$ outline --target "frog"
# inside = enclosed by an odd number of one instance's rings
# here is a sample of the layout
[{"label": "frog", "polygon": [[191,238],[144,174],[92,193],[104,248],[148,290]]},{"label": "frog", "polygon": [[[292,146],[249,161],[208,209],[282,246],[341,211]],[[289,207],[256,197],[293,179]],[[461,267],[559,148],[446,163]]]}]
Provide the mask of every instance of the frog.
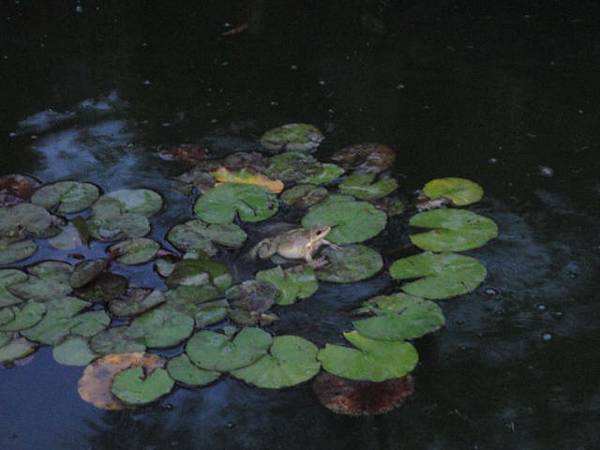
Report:
[{"label": "frog", "polygon": [[267,259],[276,254],[288,259],[303,259],[311,266],[317,267],[327,262],[321,259],[314,260],[313,256],[322,245],[327,245],[339,250],[338,246],[324,239],[331,230],[331,227],[326,225],[316,225],[309,229],[299,228],[290,230],[270,238],[263,239],[251,249],[250,256],[253,258]]}]

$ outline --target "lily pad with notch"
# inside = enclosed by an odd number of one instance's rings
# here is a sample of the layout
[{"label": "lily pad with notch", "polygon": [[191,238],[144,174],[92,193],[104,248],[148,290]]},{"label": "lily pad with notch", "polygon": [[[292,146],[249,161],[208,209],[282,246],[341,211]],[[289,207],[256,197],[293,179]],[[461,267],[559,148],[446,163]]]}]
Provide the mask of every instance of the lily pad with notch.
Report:
[{"label": "lily pad with notch", "polygon": [[452,177],[448,177],[431,180],[424,186],[423,191],[430,199],[446,198],[452,201],[455,206],[465,206],[480,201],[484,192],[480,185],[468,179]]},{"label": "lily pad with notch", "polygon": [[60,214],[68,214],[84,210],[90,207],[98,198],[100,194],[99,188],[95,184],[70,181],[61,181],[54,183],[45,185],[36,191],[31,198],[32,203],[43,207],[51,211],[55,211]]},{"label": "lily pad with notch", "polygon": [[108,248],[108,252],[115,255],[115,260],[121,264],[130,265],[134,265],[143,264],[153,259],[160,249],[160,244],[152,239],[144,238],[135,238],[123,241],[113,245]]},{"label": "lily pad with notch", "polygon": [[147,374],[143,367],[133,367],[122,371],[115,375],[112,383],[111,390],[113,395],[126,404],[136,406],[145,405],[156,401],[161,397],[166,395],[171,392],[175,383],[166,370],[161,368],[157,368]]},{"label": "lily pad with notch", "polygon": [[195,251],[202,251],[210,256],[214,256],[217,252],[216,244],[231,248],[241,248],[246,240],[247,236],[243,229],[237,225],[232,223],[214,224],[207,224],[204,222],[196,219],[174,226],[167,235],[167,240],[179,250],[184,252]]},{"label": "lily pad with notch", "polygon": [[143,336],[143,341],[147,347],[154,348],[165,348],[172,347],[179,344],[190,336],[194,329],[194,319],[185,314],[179,312],[167,307],[162,306],[144,313],[133,320],[129,328],[131,332],[135,335]]},{"label": "lily pad with notch", "polygon": [[14,263],[28,258],[34,254],[37,250],[37,244],[32,240],[28,240],[14,241],[10,239],[0,239],[0,265],[5,265]]},{"label": "lily pad with notch", "polygon": [[13,269],[0,270],[0,308],[21,303],[24,300],[11,293],[8,289],[11,285],[22,283],[28,279],[28,275],[24,271]]},{"label": "lily pad with notch", "polygon": [[90,347],[93,352],[103,355],[126,353],[145,352],[146,348],[143,334],[139,334],[139,330],[133,330],[128,326],[110,327],[109,328],[95,335],[90,341]]},{"label": "lily pad with notch", "polygon": [[87,222],[87,227],[91,237],[102,242],[109,242],[122,239],[140,238],[145,236],[150,232],[151,228],[149,221],[145,215],[125,213],[124,214],[106,215],[107,216],[98,215],[92,216]]},{"label": "lily pad with notch", "polygon": [[34,343],[22,337],[14,337],[11,341],[0,347],[0,363],[4,364],[25,358],[36,351],[38,346]]},{"label": "lily pad with notch", "polygon": [[90,348],[88,340],[79,336],[72,336],[64,339],[64,340],[54,347],[52,351],[53,357],[58,364],[73,366],[85,366],[100,356],[92,351]]},{"label": "lily pad with notch", "polygon": [[270,130],[263,134],[260,140],[261,145],[268,150],[275,151],[287,150],[288,151],[301,151],[312,152],[318,147],[324,138],[320,130],[313,125],[302,123],[290,123]]},{"label": "lily pad with notch", "polygon": [[12,320],[5,322],[0,325],[0,332],[12,332],[25,330],[31,328],[41,321],[46,311],[46,307],[44,304],[33,301],[29,301],[18,307],[16,306],[9,307],[12,313]]},{"label": "lily pad with notch", "polygon": [[105,194],[97,200],[93,207],[94,215],[98,217],[112,217],[125,214],[138,214],[146,217],[150,217],[157,213],[162,209],[163,203],[163,199],[157,192],[147,189],[122,189]]},{"label": "lily pad with notch", "polygon": [[199,286],[207,284],[211,284],[223,291],[232,285],[232,278],[227,269],[223,264],[213,261],[205,255],[200,255],[197,258],[183,259],[176,264],[172,272],[167,279],[166,282],[169,287],[184,286]]},{"label": "lily pad with notch", "polygon": [[72,291],[69,280],[74,267],[67,263],[59,261],[44,261],[31,266],[27,269],[28,277],[25,281],[13,284],[7,287],[10,293],[20,298],[42,302],[60,298],[69,295]]},{"label": "lily pad with notch", "polygon": [[215,381],[221,376],[220,372],[202,369],[193,363],[185,353],[169,360],[166,368],[170,376],[178,383],[187,387],[197,387],[207,385]]},{"label": "lily pad with notch", "polygon": [[382,178],[377,181],[375,173],[363,173],[357,172],[349,176],[338,186],[341,193],[347,195],[351,195],[360,200],[374,200],[382,198],[394,192],[398,187],[398,182],[393,178]]},{"label": "lily pad with notch", "polygon": [[277,305],[290,305],[301,299],[305,299],[310,297],[318,290],[318,281],[314,271],[310,266],[300,265],[284,270],[279,266],[269,270],[259,271],[256,275],[256,280],[271,283],[279,290],[276,300]]}]

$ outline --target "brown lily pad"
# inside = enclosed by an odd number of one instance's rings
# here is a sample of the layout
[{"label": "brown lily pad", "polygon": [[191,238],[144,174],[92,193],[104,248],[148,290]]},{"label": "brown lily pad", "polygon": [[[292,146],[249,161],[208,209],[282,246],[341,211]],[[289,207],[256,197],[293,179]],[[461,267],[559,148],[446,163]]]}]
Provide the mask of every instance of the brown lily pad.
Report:
[{"label": "brown lily pad", "polygon": [[375,143],[363,143],[347,146],[337,151],[332,155],[331,160],[346,169],[353,169],[366,172],[378,173],[388,169],[393,166],[396,156],[395,151],[387,145]]},{"label": "brown lily pad", "polygon": [[18,174],[11,174],[1,177],[0,178],[0,194],[6,199],[15,197],[26,202],[41,185],[39,181],[32,177]]},{"label": "brown lily pad", "polygon": [[158,155],[161,159],[168,161],[182,161],[192,163],[204,160],[208,154],[208,150],[203,146],[196,144],[180,144],[159,152]]}]

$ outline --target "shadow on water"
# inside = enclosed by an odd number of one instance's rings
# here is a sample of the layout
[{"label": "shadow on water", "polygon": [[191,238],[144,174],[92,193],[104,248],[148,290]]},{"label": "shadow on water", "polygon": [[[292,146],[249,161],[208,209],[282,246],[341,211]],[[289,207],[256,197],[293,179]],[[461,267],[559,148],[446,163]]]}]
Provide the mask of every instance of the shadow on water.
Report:
[{"label": "shadow on water", "polygon": [[[389,143],[399,150],[396,171],[402,175],[406,194],[433,177],[453,175],[475,179],[486,188],[487,198],[474,209],[495,219],[501,231],[500,237],[476,253],[489,269],[488,280],[475,293],[442,303],[448,326],[417,344],[421,358],[416,374],[416,394],[402,408],[380,417],[355,419],[333,415],[318,404],[308,384],[276,393],[255,389],[229,378],[197,391],[179,389],[158,406],[109,414],[79,401],[75,387],[82,370],[56,365],[47,349],[40,351],[29,365],[1,371],[0,448],[5,449],[243,449],[500,449],[592,449],[597,443],[600,412],[599,295],[596,287],[600,258],[598,231],[600,192],[598,81],[600,8],[593,2],[550,3],[546,2],[403,1],[303,2],[256,0],[163,3],[151,8],[144,2],[80,2],[81,12],[74,2],[14,2],[2,5],[3,39],[0,50],[5,118],[0,123],[1,174],[26,171],[47,182],[65,178],[93,181],[106,191],[125,186],[153,187],[165,196],[168,208],[155,222],[151,237],[163,241],[167,226],[191,216],[190,199],[169,189],[168,178],[182,169],[155,157],[158,147],[183,142],[202,142],[217,153],[253,149],[261,132],[285,122],[304,121],[318,125],[327,136],[320,150],[324,156],[349,143],[372,140]],[[283,313],[272,329],[277,334],[293,332],[320,344],[342,340],[338,333],[350,325],[347,310],[361,300],[390,288],[390,279],[384,274],[357,286],[323,285],[316,296]],[[220,35],[246,23],[249,28],[232,36]]]}]

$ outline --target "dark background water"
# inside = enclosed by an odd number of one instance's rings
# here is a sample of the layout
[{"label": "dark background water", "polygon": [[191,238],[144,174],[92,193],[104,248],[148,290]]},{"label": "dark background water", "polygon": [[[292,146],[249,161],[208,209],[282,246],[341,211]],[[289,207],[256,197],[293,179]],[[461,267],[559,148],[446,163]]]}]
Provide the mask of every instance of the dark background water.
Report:
[{"label": "dark background water", "polygon": [[[81,401],[75,389],[82,369],[56,365],[47,349],[40,351],[29,365],[0,371],[0,449],[95,449],[595,449],[600,445],[600,296],[599,292],[600,140],[600,7],[593,1],[306,1],[65,1],[1,1],[0,14],[0,174],[26,171],[48,181],[65,178],[96,181],[106,191],[121,186],[148,186],[166,194],[169,210],[154,223],[153,236],[161,240],[167,225],[192,214],[190,200],[168,190],[167,177],[181,170],[154,157],[157,147],[182,142],[205,142],[216,151],[254,149],[256,137],[269,128],[291,121],[312,122],[325,131],[324,155],[346,144],[373,140],[393,145],[398,151],[397,173],[402,175],[406,193],[436,176],[465,176],[483,184],[487,198],[474,209],[494,218],[500,226],[500,237],[473,254],[486,263],[490,277],[475,293],[442,303],[448,326],[417,344],[422,359],[416,374],[416,394],[402,408],[381,417],[356,419],[333,415],[317,403],[309,385],[276,392],[253,389],[229,378],[200,391],[179,390],[159,405],[133,412],[105,413]],[[304,335],[321,344],[336,338],[346,322],[344,310],[389,284],[384,275],[355,287],[323,287],[315,298],[301,303],[274,328]],[[113,105],[97,104],[68,120],[52,122],[45,110],[72,111],[80,101],[108,98]],[[250,19],[250,29],[236,36],[222,37],[227,22],[235,26]],[[553,177],[544,176],[541,166],[553,169]],[[498,295],[485,295],[488,288],[498,289]]]}]

